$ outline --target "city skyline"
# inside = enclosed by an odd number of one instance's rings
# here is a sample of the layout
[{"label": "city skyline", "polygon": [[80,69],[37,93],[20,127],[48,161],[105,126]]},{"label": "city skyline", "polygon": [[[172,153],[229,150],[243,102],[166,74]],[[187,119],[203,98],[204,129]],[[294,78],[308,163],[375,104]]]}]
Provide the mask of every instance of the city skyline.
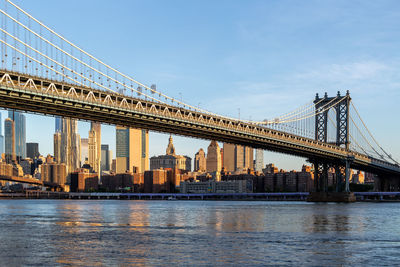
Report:
[{"label": "city skyline", "polygon": [[[157,19],[142,24],[140,13],[127,23],[117,18],[112,24],[122,28],[104,40],[103,44],[92,41],[101,35],[102,27],[95,27],[88,36],[84,27],[74,27],[82,23],[50,11],[54,8],[73,9],[73,4],[61,3],[53,6],[51,1],[42,0],[35,4],[27,2],[22,4],[36,16],[47,10],[50,15],[43,21],[72,40],[79,40],[78,45],[105,59],[105,61],[134,77],[149,84],[155,83],[161,91],[203,108],[238,118],[239,109],[242,118],[255,119],[273,118],[313,99],[316,92],[334,94],[338,90],[349,89],[363,117],[378,141],[398,160],[400,153],[400,145],[396,137],[400,125],[391,123],[389,119],[382,120],[387,112],[397,112],[395,103],[399,95],[397,88],[398,76],[395,72],[395,60],[399,55],[394,49],[399,41],[393,34],[392,23],[395,17],[389,10],[377,7],[372,3],[366,3],[351,14],[346,9],[356,4],[340,2],[332,8],[332,3],[309,2],[299,10],[284,3],[264,3],[260,1],[230,5],[230,15],[223,21],[216,20],[219,11],[223,12],[226,2],[215,4],[215,10],[205,12],[210,19],[203,25],[198,24],[202,17],[196,13],[192,5],[181,5],[184,18],[194,17],[182,26],[178,18],[170,19],[176,10],[169,10],[169,15],[159,12],[164,6],[163,2],[154,11]],[[38,142],[42,154],[52,153],[52,143],[46,144],[52,135],[54,122],[52,117],[27,115],[27,142]],[[193,157],[199,148],[206,149],[210,140],[201,140],[173,136],[179,153]],[[265,152],[265,163],[272,162],[286,169],[299,169],[304,161],[300,158]],[[168,135],[150,132],[149,156],[161,155]],[[81,11],[90,17],[94,14],[108,14],[107,5],[82,3],[80,10],[74,10],[78,18]],[[108,144],[115,154],[115,126],[103,126],[102,144]],[[122,33],[131,30],[127,25],[136,25],[135,31],[146,35],[152,45],[133,42],[132,37]],[[283,23],[273,12],[283,6],[288,14],[299,12],[298,17]],[[154,7],[150,4],[131,2],[123,6],[148,10]],[[79,122],[79,133],[86,139],[90,123]],[[349,42],[354,34],[361,39],[376,39],[367,44]],[[163,32],[163,21],[173,28],[173,35],[169,36]],[[112,48],[111,40],[123,40],[118,50]],[[330,52],[312,49],[317,45],[326,45]],[[281,44],[278,50],[270,36],[276,36]],[[112,11],[118,13],[128,12],[120,7],[112,7]],[[213,37],[206,47],[202,38],[209,35]],[[101,25],[102,21],[93,17],[87,27],[94,23]],[[316,31],[316,24],[327,29],[327,33]],[[161,37],[167,46],[153,45]],[[315,14],[328,14],[333,11],[336,16],[309,16]],[[191,28],[198,30],[198,37],[187,30]],[[183,54],[177,58],[167,57],[170,51],[173,55]],[[253,59],[262,52],[266,53],[258,60]],[[296,54],[298,44],[304,48]],[[367,14],[378,14],[369,20]],[[233,40],[234,46],[227,46],[228,41]],[[277,25],[280,31],[275,30],[270,24]],[[188,35],[190,41],[178,37]],[[392,127],[390,131],[385,130],[385,125]],[[384,41],[384,37],[391,40],[390,44]],[[269,15],[266,22],[263,12]],[[207,5],[196,6],[201,10]],[[229,47],[219,54],[223,47]],[[89,9],[96,12],[87,14]],[[396,5],[388,0],[388,5]],[[124,43],[131,43],[129,48]],[[334,48],[335,43],[341,47]],[[216,26],[211,31],[210,26]],[[228,90],[235,90],[228,94]]]}]

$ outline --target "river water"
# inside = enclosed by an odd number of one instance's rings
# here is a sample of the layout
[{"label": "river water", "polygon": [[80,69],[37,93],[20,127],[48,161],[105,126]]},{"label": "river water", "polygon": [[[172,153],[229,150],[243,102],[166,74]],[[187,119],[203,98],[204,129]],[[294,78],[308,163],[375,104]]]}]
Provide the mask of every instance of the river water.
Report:
[{"label": "river water", "polygon": [[338,266],[349,265],[391,266],[400,264],[400,203],[317,204],[301,202],[189,201],[141,201],[107,200],[0,200],[0,266],[125,266],[136,265],[155,266],[178,265],[245,265],[249,266],[266,265]]}]

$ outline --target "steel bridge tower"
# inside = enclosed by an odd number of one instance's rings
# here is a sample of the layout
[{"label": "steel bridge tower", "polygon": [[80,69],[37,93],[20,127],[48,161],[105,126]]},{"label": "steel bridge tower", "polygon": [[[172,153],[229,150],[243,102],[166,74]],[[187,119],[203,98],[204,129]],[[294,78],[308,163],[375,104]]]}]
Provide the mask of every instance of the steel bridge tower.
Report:
[{"label": "steel bridge tower", "polygon": [[[334,143],[335,145],[343,147],[348,151],[349,149],[349,110],[351,98],[350,97],[349,91],[347,91],[345,96],[341,96],[339,91],[336,97],[328,97],[327,93],[325,93],[324,97],[320,98],[317,92],[314,102],[315,108],[315,140],[321,142],[328,143],[328,114],[331,109],[334,109],[336,116],[336,139]],[[345,191],[349,192],[348,183],[349,174],[346,166],[349,166],[349,161],[352,159],[348,159],[344,162],[333,164],[317,159],[312,159],[311,161],[314,166],[314,180],[315,190],[319,192],[326,192],[328,188],[328,171],[331,167],[335,168],[336,178],[336,191],[340,191],[342,186],[343,177],[346,177],[346,186]]]}]

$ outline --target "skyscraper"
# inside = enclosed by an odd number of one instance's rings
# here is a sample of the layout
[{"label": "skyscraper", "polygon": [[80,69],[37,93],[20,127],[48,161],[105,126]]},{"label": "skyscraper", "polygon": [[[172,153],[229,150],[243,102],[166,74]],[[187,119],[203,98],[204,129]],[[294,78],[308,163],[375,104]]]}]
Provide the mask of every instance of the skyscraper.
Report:
[{"label": "skyscraper", "polygon": [[116,128],[116,173],[123,173],[127,171],[133,172],[133,167],[136,167],[138,172],[141,173],[149,169],[149,165],[148,148],[149,145],[148,132],[147,130],[127,128],[118,126]]},{"label": "skyscraper", "polygon": [[217,142],[213,140],[208,147],[207,155],[206,166],[207,172],[215,172],[220,173],[222,165],[221,163],[221,159],[220,148]]},{"label": "skyscraper", "polygon": [[15,160],[15,132],[14,121],[9,118],[7,118],[4,123],[5,133],[5,152],[7,161]]},{"label": "skyscraper", "polygon": [[60,117],[55,117],[55,132],[60,132],[61,134],[62,128],[62,118]]},{"label": "skyscraper", "polygon": [[61,144],[61,162],[66,164],[66,172],[68,176],[67,179],[67,183],[70,183],[70,174],[78,168],[80,167],[80,136],[77,132],[77,121],[73,119],[67,118],[63,118],[62,121]]},{"label": "skyscraper", "polygon": [[89,160],[89,147],[88,142],[89,144],[89,139],[87,138],[81,138],[81,165],[85,164],[86,163],[84,162]]},{"label": "skyscraper", "polygon": [[37,143],[26,143],[26,149],[27,157],[33,159],[34,159],[40,155],[39,152],[39,144]]},{"label": "skyscraper", "polygon": [[92,122],[91,124],[91,128],[89,132],[89,140],[88,145],[89,151],[88,149],[89,155],[89,163],[93,169],[96,173],[100,173],[101,163],[101,124]]},{"label": "skyscraper", "polygon": [[107,144],[102,144],[101,147],[101,171],[110,171],[111,167],[111,158],[112,160],[111,152],[109,149],[109,145]]},{"label": "skyscraper", "polygon": [[8,115],[10,119],[14,121],[15,139],[15,147],[16,155],[17,157],[26,158],[26,120],[25,115],[19,112],[11,110],[9,110]]},{"label": "skyscraper", "polygon": [[57,163],[61,163],[61,132],[56,132],[54,135],[53,142],[54,154],[55,162]]},{"label": "skyscraper", "polygon": [[224,167],[226,171],[232,172],[239,171],[245,169],[253,169],[253,161],[254,155],[253,157],[254,152],[252,148],[239,145],[224,143]]},{"label": "skyscraper", "polygon": [[194,171],[197,172],[205,172],[206,170],[206,158],[204,150],[202,148],[195,154],[194,167]]},{"label": "skyscraper", "polygon": [[255,166],[255,171],[261,172],[264,166],[263,167],[264,163],[264,159],[263,157],[264,151],[261,149],[256,149],[256,153]]},{"label": "skyscraper", "polygon": [[235,146],[234,144],[224,143],[223,145],[224,153],[223,164],[225,171],[232,172],[233,172],[236,170],[235,163]]},{"label": "skyscraper", "polygon": [[254,152],[253,148],[249,147],[244,147],[243,150],[243,169],[254,169]]}]

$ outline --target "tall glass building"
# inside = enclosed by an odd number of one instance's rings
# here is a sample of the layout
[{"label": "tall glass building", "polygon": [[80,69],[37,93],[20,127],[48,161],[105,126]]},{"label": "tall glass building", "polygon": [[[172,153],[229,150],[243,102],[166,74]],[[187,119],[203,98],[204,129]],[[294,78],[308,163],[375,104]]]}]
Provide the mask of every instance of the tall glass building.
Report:
[{"label": "tall glass building", "polygon": [[5,134],[5,154],[9,156],[12,155],[13,151],[13,145],[12,147],[13,141],[13,122],[10,118],[6,118],[4,122]]},{"label": "tall glass building", "polygon": [[127,171],[133,172],[135,166],[137,173],[143,173],[144,171],[149,169],[149,159],[148,154],[149,138],[147,130],[127,128],[118,126],[116,128],[116,173],[124,173]]},{"label": "tall glass building", "polygon": [[62,118],[60,117],[55,117],[55,131],[56,133],[59,132],[61,133],[62,129]]},{"label": "tall glass building", "polygon": [[255,167],[255,171],[262,172],[262,170],[264,166],[264,159],[263,154],[264,156],[264,151],[261,149],[257,149],[256,152]]},{"label": "tall glass building", "polygon": [[15,134],[15,149],[16,155],[17,157],[26,158],[26,116],[21,113],[16,111],[10,110],[9,109],[8,116],[11,120],[14,120]]}]

